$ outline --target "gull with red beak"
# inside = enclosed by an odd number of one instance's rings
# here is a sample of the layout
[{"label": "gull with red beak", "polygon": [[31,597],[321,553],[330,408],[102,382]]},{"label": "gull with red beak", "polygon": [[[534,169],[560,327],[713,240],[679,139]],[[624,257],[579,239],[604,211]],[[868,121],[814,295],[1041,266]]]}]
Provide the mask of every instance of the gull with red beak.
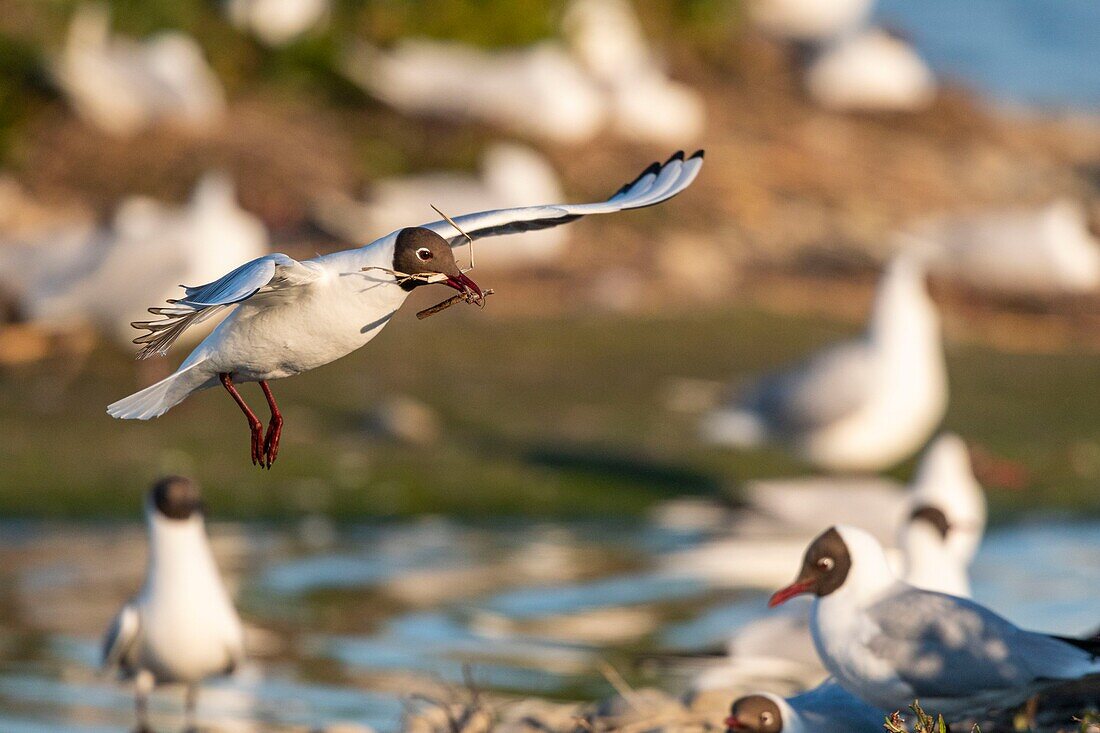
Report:
[{"label": "gull with red beak", "polygon": [[891,570],[881,544],[867,531],[843,525],[831,528],[814,540],[806,551],[801,571],[795,582],[772,595],[769,605],[774,607],[800,594],[812,594],[811,629],[815,646],[824,665],[841,687],[874,707],[885,710],[905,709],[915,699],[951,721],[993,709],[1004,709],[1021,703],[1044,689],[1064,681],[1100,673],[1100,641],[1051,636],[1021,629],[988,609],[968,599],[916,588],[898,579]]},{"label": "gull with red beak", "polygon": [[[484,302],[482,291],[457,264],[452,249],[479,238],[555,227],[586,216],[646,207],[666,201],[691,185],[702,167],[703,151],[687,158],[679,151],[662,165],[654,163],[604,203],[535,206],[474,213],[396,231],[359,248],[325,255],[299,262],[284,254],[267,255],[245,264],[209,284],[185,288],[183,296],[151,311],[158,319],[132,324],[148,332],[134,341],[144,346],[138,357],[165,353],[185,329],[225,309],[234,309],[195,349],[171,376],[107,407],[108,414],[119,419],[157,418],[196,391],[222,385],[247,418],[251,437],[251,461],[269,469],[278,454],[283,420],[268,381],[296,375],[334,361],[365,345],[381,331],[415,288],[435,283],[447,285],[474,302]],[[266,431],[235,385],[249,381],[258,382],[270,409],[271,418]]]}]

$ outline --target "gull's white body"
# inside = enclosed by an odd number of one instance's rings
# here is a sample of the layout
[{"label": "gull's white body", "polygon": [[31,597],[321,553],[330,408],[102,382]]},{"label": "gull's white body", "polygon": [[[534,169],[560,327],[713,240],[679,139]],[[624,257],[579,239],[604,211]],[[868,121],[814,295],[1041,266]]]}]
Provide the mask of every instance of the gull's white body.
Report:
[{"label": "gull's white body", "polygon": [[936,80],[929,68],[909,44],[880,30],[872,29],[839,40],[823,48],[805,71],[805,87],[814,102],[831,109],[855,111],[915,111],[927,108],[934,100],[937,90]]},{"label": "gull's white body", "polygon": [[902,573],[907,583],[916,587],[960,597],[971,597],[971,588],[967,564],[963,563],[952,553],[948,543],[930,523],[917,521],[906,525],[899,534],[899,546],[904,567]]},{"label": "gull's white body", "polygon": [[811,631],[821,659],[838,684],[870,704],[886,710],[903,709],[915,699],[950,718],[989,706],[1022,702],[1046,682],[1100,673],[1100,662],[1088,652],[1046,635],[1023,630],[968,599],[917,589],[893,576],[880,544],[870,534],[851,527],[837,527],[853,561],[847,577],[838,590],[813,600]]},{"label": "gull's white body", "polygon": [[[298,262],[282,254],[268,255],[246,264],[207,285],[187,289],[165,321],[180,318],[184,326],[232,307],[224,321],[194,349],[173,375],[108,407],[108,414],[123,419],[149,419],[160,415],[195,391],[218,384],[219,374],[231,374],[235,381],[255,381],[285,378],[325,365],[367,344],[389,321],[408,295],[392,272],[398,232],[393,232],[367,245]],[[676,195],[695,180],[703,161],[702,151],[685,160],[682,151],[661,165],[654,164],[606,201],[592,204],[536,206],[483,212],[456,217],[454,221],[475,239],[518,231],[553,227],[590,214],[607,213],[653,205]],[[445,219],[424,225],[441,236],[450,236],[453,247],[462,239]],[[157,348],[164,351],[172,344],[170,339]]]},{"label": "gull's white body", "polygon": [[181,367],[198,366],[212,378],[223,372],[233,372],[235,379],[243,381],[277,379],[296,375],[329,363],[365,345],[386,325],[408,295],[389,274],[373,271],[362,272],[364,267],[391,268],[393,245],[392,237],[362,249],[340,252],[303,261],[301,265],[317,275],[306,287],[289,289],[286,293],[270,296],[273,302],[266,303],[263,296],[242,303],[211,335],[198,346]]},{"label": "gull's white body", "polygon": [[386,325],[408,295],[389,274],[361,271],[366,266],[392,267],[393,237],[382,245],[342,252],[303,261],[300,266],[317,277],[306,287],[294,288],[251,299],[241,304],[196,348],[171,377],[107,408],[112,416],[134,419],[147,419],[159,416],[193,392],[217,385],[220,373],[231,373],[237,382],[278,379],[293,376],[331,362],[365,345]]},{"label": "gull's white body", "polygon": [[106,645],[106,665],[129,669],[140,685],[180,683],[194,685],[209,677],[229,673],[243,658],[243,634],[240,621],[221,579],[208,543],[201,513],[184,520],[168,520],[147,506],[146,514],[149,527],[149,561],[145,583],[137,596],[120,611],[112,631],[113,641]]},{"label": "gull's white body", "polygon": [[748,448],[766,442],[783,442],[799,457],[818,467],[833,471],[876,471],[891,466],[912,454],[928,439],[944,415],[947,403],[947,382],[938,315],[924,285],[924,271],[914,255],[901,254],[890,263],[878,289],[868,329],[862,339],[837,345],[790,371],[769,377],[747,400],[713,412],[704,420],[703,433],[710,442]]}]

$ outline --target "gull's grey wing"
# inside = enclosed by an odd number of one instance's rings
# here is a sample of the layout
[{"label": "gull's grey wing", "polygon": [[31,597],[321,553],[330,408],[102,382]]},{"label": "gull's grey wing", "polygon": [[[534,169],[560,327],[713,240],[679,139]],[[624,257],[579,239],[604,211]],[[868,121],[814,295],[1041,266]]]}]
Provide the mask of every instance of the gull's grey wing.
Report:
[{"label": "gull's grey wing", "polygon": [[129,672],[128,665],[128,654],[140,635],[140,615],[136,607],[131,604],[126,604],[118,613],[113,620],[104,637],[102,647],[101,665],[104,670],[120,669],[124,672]]},{"label": "gull's grey wing", "polygon": [[899,676],[921,697],[965,697],[983,692],[1022,687],[1041,680],[1074,677],[1088,673],[1094,663],[1087,652],[1052,637],[1020,629],[988,609],[970,600],[902,586],[900,590],[872,606],[869,612],[876,628],[867,640],[868,649],[896,668]]},{"label": "gull's grey wing", "polygon": [[792,434],[813,430],[849,415],[864,404],[875,368],[874,353],[864,341],[853,341],[834,346],[792,369],[766,376],[756,383],[739,402],[739,406],[760,415],[774,432],[781,434]]},{"label": "gull's grey wing", "polygon": [[830,677],[817,687],[788,699],[788,703],[798,714],[802,721],[805,730],[817,733],[869,733],[882,731],[885,714],[845,690]]},{"label": "gull's grey wing", "polygon": [[[623,186],[610,198],[602,202],[583,204],[562,204],[494,210],[463,215],[453,219],[472,239],[550,228],[571,222],[587,215],[609,213],[651,206],[670,199],[684,190],[695,180],[702,166],[705,151],[700,150],[685,160],[683,151],[678,151],[663,164],[653,163],[631,182]],[[446,219],[422,225],[448,239],[452,246],[460,246],[467,242]]]},{"label": "gull's grey wing", "polygon": [[318,275],[318,271],[279,252],[258,258],[242,265],[213,282],[197,286],[184,286],[184,298],[168,300],[168,307],[150,307],[149,312],[162,318],[156,320],[132,322],[132,327],[149,332],[134,339],[134,343],[144,346],[138,354],[139,360],[158,354],[165,354],[178,337],[189,327],[199,323],[225,308],[252,298],[258,294],[278,291],[312,282]]}]

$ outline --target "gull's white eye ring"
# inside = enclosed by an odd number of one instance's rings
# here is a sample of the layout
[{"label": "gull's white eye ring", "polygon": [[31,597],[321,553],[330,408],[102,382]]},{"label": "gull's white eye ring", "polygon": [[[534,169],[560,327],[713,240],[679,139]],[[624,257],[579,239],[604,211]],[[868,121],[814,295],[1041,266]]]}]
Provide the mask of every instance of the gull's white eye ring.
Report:
[{"label": "gull's white eye ring", "polygon": [[823,557],[817,561],[816,565],[820,568],[825,571],[829,571],[833,569],[835,565],[835,563],[833,559],[829,557]]},{"label": "gull's white eye ring", "polygon": [[427,261],[431,260],[433,256],[431,250],[425,247],[422,247],[416,250],[416,257],[422,261]]}]

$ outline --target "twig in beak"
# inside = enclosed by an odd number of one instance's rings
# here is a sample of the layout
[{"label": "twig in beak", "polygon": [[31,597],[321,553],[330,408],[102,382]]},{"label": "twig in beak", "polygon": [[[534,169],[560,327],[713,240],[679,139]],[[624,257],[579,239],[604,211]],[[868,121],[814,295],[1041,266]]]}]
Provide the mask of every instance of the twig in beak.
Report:
[{"label": "twig in beak", "polygon": [[395,277],[399,283],[410,281],[416,281],[431,284],[442,282],[447,276],[443,273],[429,273],[409,274],[400,272],[392,269],[379,266],[369,266],[361,268],[360,272],[373,271],[379,271],[387,273]]},{"label": "twig in beak", "polygon": [[459,302],[473,303],[483,308],[485,304],[485,298],[495,293],[492,289],[486,289],[482,294],[480,299],[474,294],[468,291],[450,297],[434,306],[428,308],[417,312],[416,317],[421,320],[444,310]]},{"label": "twig in beak", "polygon": [[434,211],[441,216],[466,239],[470,247],[470,265],[468,269],[462,272],[465,272],[474,269],[474,241],[471,236],[458,226],[456,222],[444,213],[433,204],[429,204]]}]

